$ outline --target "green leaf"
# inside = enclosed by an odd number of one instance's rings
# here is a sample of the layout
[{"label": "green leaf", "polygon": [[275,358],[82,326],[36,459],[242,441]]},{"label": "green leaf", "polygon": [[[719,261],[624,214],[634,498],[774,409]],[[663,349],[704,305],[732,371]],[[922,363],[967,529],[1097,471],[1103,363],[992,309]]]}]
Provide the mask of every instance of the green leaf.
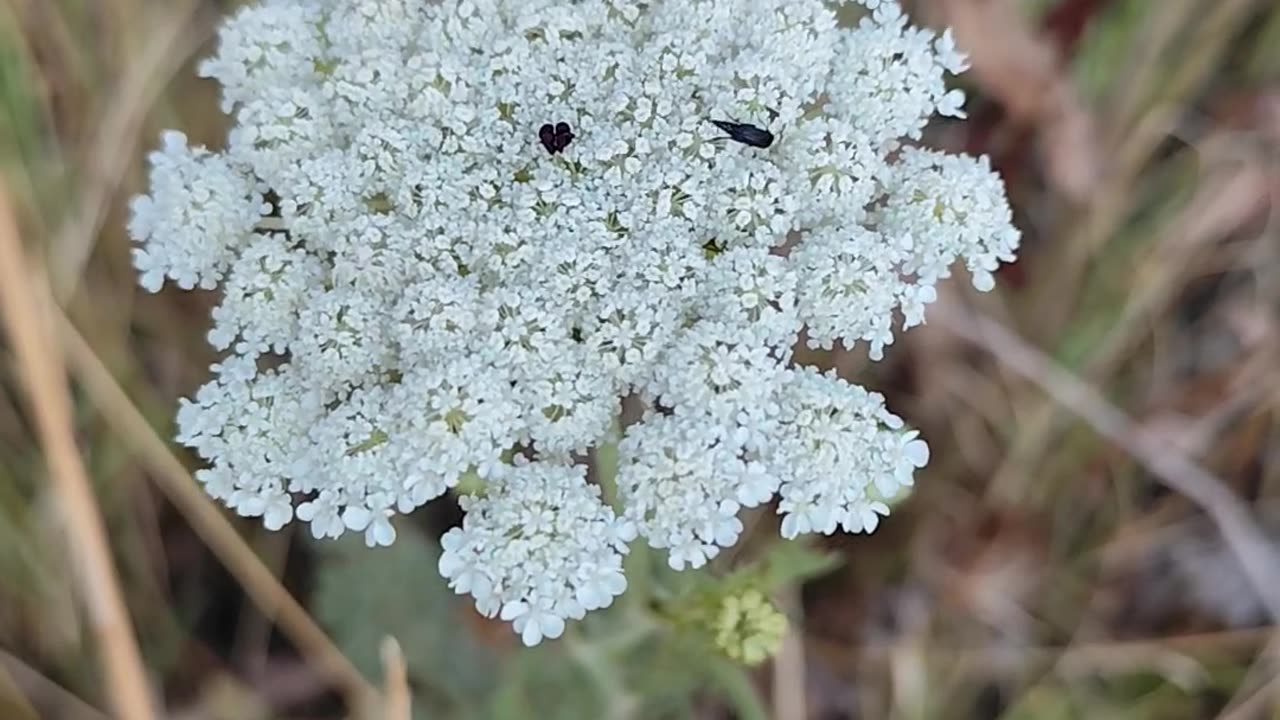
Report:
[{"label": "green leaf", "polygon": [[401,526],[394,546],[374,549],[364,547],[361,535],[350,533],[336,541],[318,543],[319,557],[314,612],[345,653],[369,679],[382,677],[378,650],[384,637],[391,634],[400,643],[405,656],[416,718],[468,717],[493,689],[495,657],[466,630],[464,601],[450,591],[437,570],[440,548],[409,528]]},{"label": "green leaf", "polygon": [[494,695],[489,711],[482,716],[499,720],[523,720],[527,718],[555,718],[567,720],[595,720],[606,717],[604,699],[593,691],[594,681],[585,669],[566,655],[561,646],[563,641],[557,641],[521,652],[511,661],[503,678],[501,687]]},{"label": "green leaf", "polygon": [[821,551],[809,546],[805,540],[775,542],[761,560],[760,573],[762,590],[772,593],[787,587],[824,575],[842,563],[842,559],[838,554]]},{"label": "green leaf", "polygon": [[729,706],[733,709],[735,716],[741,720],[767,720],[769,713],[756,689],[743,667],[724,660],[718,660],[711,663],[709,673],[712,684],[721,694]]}]

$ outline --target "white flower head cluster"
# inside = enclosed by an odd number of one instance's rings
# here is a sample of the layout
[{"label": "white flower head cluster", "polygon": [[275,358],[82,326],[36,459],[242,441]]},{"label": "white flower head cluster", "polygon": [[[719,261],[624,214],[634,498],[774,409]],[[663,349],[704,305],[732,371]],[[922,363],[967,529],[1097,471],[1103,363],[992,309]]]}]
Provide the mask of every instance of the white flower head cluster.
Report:
[{"label": "white flower head cluster", "polygon": [[[445,493],[467,474],[484,489],[464,502],[466,521],[446,535],[440,571],[484,613],[510,619],[526,643],[535,643],[625,590],[621,558],[636,537],[668,551],[672,567],[698,567],[739,538],[739,511],[779,498],[783,534],[872,531],[929,452],[875,394],[792,361],[793,345],[860,347],[878,359],[898,329],[918,325],[939,281],[962,259],[979,289],[990,289],[997,264],[1011,260],[1018,241],[1000,180],[982,159],[938,153],[915,145],[932,115],[962,116],[963,95],[944,80],[966,66],[949,37],[909,26],[896,0],[861,0],[865,16],[855,28],[837,24],[838,3],[808,0],[265,0],[228,20],[203,74],[218,81],[233,127],[224,150],[194,148],[172,131],[152,158],[151,193],[134,201],[131,228],[142,286],[221,289],[208,340],[225,354],[210,381],[178,411],[179,438],[209,462],[197,475],[213,496],[273,529],[301,519],[318,538],[362,530],[370,546],[394,541],[393,519]],[[647,411],[620,438],[616,512],[586,473],[583,454],[611,438],[625,396],[639,397]]]}]

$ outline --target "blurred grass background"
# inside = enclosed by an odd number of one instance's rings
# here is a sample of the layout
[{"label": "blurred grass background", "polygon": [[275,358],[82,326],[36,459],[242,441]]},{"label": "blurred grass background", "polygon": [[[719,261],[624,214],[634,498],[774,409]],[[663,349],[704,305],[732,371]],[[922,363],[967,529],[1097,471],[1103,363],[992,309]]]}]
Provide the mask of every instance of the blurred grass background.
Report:
[{"label": "blurred grass background", "polygon": [[[905,336],[881,364],[837,352],[806,356],[876,389],[930,441],[934,456],[912,495],[874,535],[826,538],[807,546],[779,544],[772,515],[753,516],[749,541],[714,565],[710,576],[751,577],[769,586],[792,619],[792,634],[774,662],[749,670],[718,656],[698,632],[697,609],[727,584],[662,572],[662,559],[641,550],[628,561],[632,588],[616,607],[573,627],[564,640],[524,651],[505,625],[482,620],[444,587],[435,570],[436,538],[460,516],[445,500],[416,512],[390,550],[265,531],[203,501],[184,471],[197,465],[181,448],[167,447],[177,398],[199,387],[213,358],[203,338],[214,296],[168,290],[154,297],[137,291],[124,226],[128,196],[143,189],[143,159],[163,127],[181,128],[197,143],[219,146],[227,128],[212,84],[193,75],[230,0],[0,0],[0,179],[28,255],[68,320],[50,316],[70,368],[74,435],[105,524],[110,550],[154,693],[170,717],[199,719],[397,717],[396,695],[411,695],[415,718],[1280,718],[1276,617],[1280,588],[1241,564],[1233,527],[1274,549],[1280,533],[1279,331],[1280,327],[1280,4],[1270,0],[922,0],[907,3],[918,23],[952,26],[975,67],[959,81],[970,94],[968,123],[934,123],[929,141],[950,150],[989,154],[1005,178],[1024,241],[1020,261],[1002,271],[996,292],[980,297],[954,282],[945,289],[929,325]],[[80,557],[54,493],[9,335],[0,340],[0,719],[110,717],[110,695],[74,580]],[[404,683],[382,656],[388,634],[403,648]]]}]

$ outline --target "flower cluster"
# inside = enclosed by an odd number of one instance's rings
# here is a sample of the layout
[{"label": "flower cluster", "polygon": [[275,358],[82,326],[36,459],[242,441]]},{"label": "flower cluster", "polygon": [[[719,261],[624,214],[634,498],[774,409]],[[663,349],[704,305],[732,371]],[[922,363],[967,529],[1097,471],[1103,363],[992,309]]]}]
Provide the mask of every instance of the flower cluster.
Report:
[{"label": "flower cluster", "polygon": [[757,590],[751,589],[724,599],[712,623],[715,634],[714,642],[727,656],[748,665],[757,665],[777,653],[783,643],[787,628],[787,617]]},{"label": "flower cluster", "polygon": [[[151,194],[135,199],[130,227],[142,286],[221,289],[208,340],[224,353],[211,381],[180,406],[178,439],[209,462],[197,475],[212,496],[273,529],[301,519],[317,538],[361,530],[371,546],[394,541],[393,520],[472,477],[483,490],[465,501],[466,521],[446,535],[440,569],[456,591],[473,594],[482,612],[512,620],[526,643],[535,643],[625,590],[621,557],[635,537],[668,551],[672,567],[700,566],[739,537],[739,511],[779,497],[783,534],[871,531],[928,456],[927,446],[885,409],[882,397],[792,361],[792,345],[861,347],[878,359],[896,329],[921,323],[936,283],[963,259],[979,289],[989,289],[998,263],[1011,260],[1018,241],[1000,180],[982,159],[947,155],[911,145],[934,114],[962,117],[963,96],[943,81],[966,66],[948,37],[910,26],[895,0],[861,0],[862,21],[851,28],[837,22],[838,3],[810,0],[263,0],[225,22],[216,54],[200,70],[221,84],[223,108],[235,121],[224,149],[193,148],[175,131],[152,156]],[[645,416],[621,430],[615,512],[586,473],[583,455],[610,438],[625,396],[644,402]],[[752,125],[772,142],[749,145],[724,136],[711,119]]]}]

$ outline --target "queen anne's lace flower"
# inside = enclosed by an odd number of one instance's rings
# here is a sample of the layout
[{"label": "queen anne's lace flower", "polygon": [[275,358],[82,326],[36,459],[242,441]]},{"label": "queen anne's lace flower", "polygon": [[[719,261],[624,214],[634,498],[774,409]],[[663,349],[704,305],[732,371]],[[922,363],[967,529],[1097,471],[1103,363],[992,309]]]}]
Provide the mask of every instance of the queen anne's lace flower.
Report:
[{"label": "queen anne's lace flower", "polygon": [[[838,28],[833,4],[817,0],[264,0],[226,22],[217,54],[201,70],[222,84],[223,109],[235,119],[224,151],[192,148],[174,131],[152,157],[152,194],[134,200],[131,227],[143,287],[222,288],[208,340],[228,355],[178,415],[179,438],[210,463],[197,474],[211,495],[274,529],[298,518],[319,538],[362,531],[371,546],[394,541],[394,520],[473,475],[482,483],[462,526],[446,535],[440,569],[457,591],[472,594],[483,611],[510,619],[528,644],[561,634],[565,620],[606,605],[625,588],[620,559],[635,533],[668,552],[672,567],[701,566],[741,535],[740,511],[780,497],[783,534],[872,530],[927,458],[927,448],[873,393],[792,362],[791,348],[802,335],[814,347],[863,346],[877,359],[900,327],[918,325],[939,281],[962,258],[981,290],[1018,244],[1001,184],[985,161],[912,147],[933,114],[963,117],[961,92],[947,89],[943,77],[966,67],[949,36],[912,28],[892,0],[861,0],[869,13],[856,28]],[[581,454],[609,439],[626,394],[648,405],[644,418],[621,431],[617,515],[586,477]],[[711,118],[754,124],[774,136],[767,148],[722,139]],[[567,122],[574,139],[554,156],[539,142],[539,127]]]}]

